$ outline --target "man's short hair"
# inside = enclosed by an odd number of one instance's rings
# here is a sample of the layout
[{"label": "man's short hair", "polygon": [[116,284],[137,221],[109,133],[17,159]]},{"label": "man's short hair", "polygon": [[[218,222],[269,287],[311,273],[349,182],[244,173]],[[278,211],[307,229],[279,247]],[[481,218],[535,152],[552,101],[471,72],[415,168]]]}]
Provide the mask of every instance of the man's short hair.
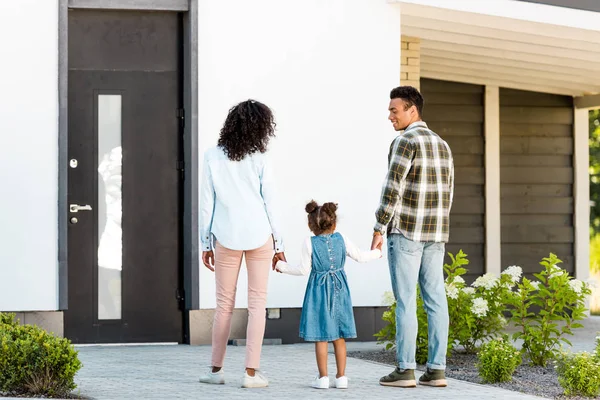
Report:
[{"label": "man's short hair", "polygon": [[409,108],[414,105],[417,109],[419,116],[422,117],[422,113],[424,104],[423,98],[421,94],[415,87],[409,86],[400,86],[393,89],[390,93],[390,99],[394,99],[399,98],[404,100],[407,104]]}]

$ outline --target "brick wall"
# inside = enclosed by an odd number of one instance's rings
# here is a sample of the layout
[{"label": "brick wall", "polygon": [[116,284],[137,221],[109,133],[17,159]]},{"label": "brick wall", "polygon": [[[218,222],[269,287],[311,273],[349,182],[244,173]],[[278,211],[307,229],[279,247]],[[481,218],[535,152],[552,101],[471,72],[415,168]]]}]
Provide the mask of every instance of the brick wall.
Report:
[{"label": "brick wall", "polygon": [[401,36],[401,72],[400,81],[401,85],[408,85],[413,86],[419,89],[420,87],[420,38]]}]

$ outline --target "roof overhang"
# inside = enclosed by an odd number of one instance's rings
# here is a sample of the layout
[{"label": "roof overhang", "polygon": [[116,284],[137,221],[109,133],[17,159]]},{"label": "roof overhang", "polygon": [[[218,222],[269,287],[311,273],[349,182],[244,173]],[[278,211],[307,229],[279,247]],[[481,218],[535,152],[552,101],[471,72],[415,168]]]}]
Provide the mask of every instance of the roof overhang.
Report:
[{"label": "roof overhang", "polygon": [[600,108],[600,93],[595,95],[580,96],[574,98],[574,104],[575,108],[591,109],[595,109]]},{"label": "roof overhang", "polygon": [[574,96],[586,96],[600,93],[600,23],[600,13],[511,0],[476,1],[464,0],[400,0],[401,12],[402,34],[421,38],[421,77],[505,87]]}]

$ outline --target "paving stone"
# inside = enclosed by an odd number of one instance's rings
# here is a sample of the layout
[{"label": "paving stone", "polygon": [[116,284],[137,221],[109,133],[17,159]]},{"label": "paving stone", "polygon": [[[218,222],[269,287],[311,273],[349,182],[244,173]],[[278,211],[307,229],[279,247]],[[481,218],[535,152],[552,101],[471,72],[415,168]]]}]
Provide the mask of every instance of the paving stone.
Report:
[{"label": "paving stone", "polygon": [[[350,380],[350,388],[346,390],[318,390],[308,387],[317,372],[313,345],[309,344],[263,346],[262,369],[270,381],[270,387],[262,389],[244,389],[240,387],[244,368],[245,347],[228,346],[225,369],[226,385],[206,385],[198,382],[199,375],[210,363],[211,346],[110,346],[78,347],[84,367],[77,376],[77,383],[81,394],[95,399],[293,399],[317,399],[321,398],[336,399],[425,399],[464,400],[468,399],[537,400],[541,398],[485,386],[450,379],[448,388],[419,387],[412,389],[382,387],[377,383],[380,377],[390,372],[389,366],[351,358],[348,359],[347,374]],[[335,376],[335,357],[329,355],[329,373],[332,383]]]}]

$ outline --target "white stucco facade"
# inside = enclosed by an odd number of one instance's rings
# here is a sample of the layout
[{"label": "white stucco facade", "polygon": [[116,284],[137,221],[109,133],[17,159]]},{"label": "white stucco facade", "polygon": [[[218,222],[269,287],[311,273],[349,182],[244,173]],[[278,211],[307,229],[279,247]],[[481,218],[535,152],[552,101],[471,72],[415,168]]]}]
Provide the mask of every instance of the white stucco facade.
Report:
[{"label": "white stucco facade", "polygon": [[0,181],[2,185],[2,198],[0,205],[0,310],[56,310],[58,306],[58,232],[57,228],[58,174],[58,0],[23,0],[18,2],[0,2],[0,36],[2,40],[2,64],[0,68],[0,164]]},{"label": "white stucco facade", "polygon": [[[307,199],[339,202],[339,229],[367,249],[382,180],[388,144],[394,133],[386,119],[389,90],[399,83],[400,31],[400,10],[398,5],[366,0],[321,2],[314,0],[292,5],[273,0],[221,2],[199,1],[198,21],[199,85],[199,153],[216,142],[219,130],[229,107],[246,98],[259,99],[274,109],[278,125],[277,138],[271,146],[279,183],[287,254],[290,260],[298,259],[301,240],[309,234],[303,209]],[[18,34],[20,41],[3,40],[4,62],[0,78],[3,95],[0,101],[0,122],[2,181],[5,189],[0,214],[0,242],[4,243],[0,273],[0,309],[19,311],[58,310],[58,165],[58,1],[27,0],[22,2],[5,2],[0,5],[1,35],[6,38]],[[367,265],[349,265],[348,272],[356,305],[380,305],[380,294],[388,289],[387,268],[384,259]],[[302,305],[304,280],[273,274],[270,284],[269,307],[294,307]],[[200,308],[214,308],[214,279],[203,267],[200,278]],[[238,307],[246,307],[245,276],[241,274]]]},{"label": "white stucco facade", "polygon": [[[320,202],[329,201],[339,202],[339,229],[365,249],[369,248],[376,206],[384,176],[388,146],[395,133],[387,120],[388,92],[400,82],[400,10],[398,5],[369,0],[327,1],[312,0],[294,3],[271,0],[246,1],[236,0],[228,2],[201,1],[199,9],[199,134],[200,154],[216,143],[220,129],[229,108],[237,102],[250,98],[262,101],[273,109],[277,122],[277,138],[272,142],[271,151],[277,175],[287,261],[299,260],[302,241],[309,233],[304,206],[312,198]],[[380,305],[382,293],[390,288],[385,258],[376,262],[359,265],[350,260],[346,266],[355,306]],[[270,278],[268,307],[298,307],[302,305],[306,279],[272,273]],[[200,308],[215,307],[214,274],[201,265],[200,284]],[[236,307],[246,307],[247,300],[245,268],[240,276]]]},{"label": "white stucco facade", "polygon": [[[498,181],[500,162],[498,88],[506,87],[581,97],[597,94],[600,53],[599,28],[589,25],[598,13],[503,0],[488,2],[424,0],[309,0],[298,2],[275,0],[198,0],[198,147],[201,167],[203,151],[215,144],[229,107],[251,97],[272,107],[277,121],[277,136],[269,146],[277,177],[287,261],[298,262],[303,239],[309,235],[304,207],[308,200],[339,202],[339,229],[365,250],[370,244],[372,227],[386,168],[388,147],[395,134],[386,116],[390,89],[400,84],[401,34],[420,38],[420,77],[477,84],[486,86],[486,165],[489,182]],[[0,205],[0,311],[58,311],[58,271],[59,0],[0,1],[0,33],[3,61],[0,67],[0,175],[3,190]],[[361,266],[348,259],[347,270],[354,306],[381,306],[382,294],[390,288],[386,257]],[[583,110],[578,112],[576,140],[576,202],[578,271],[586,271],[589,251],[587,239],[586,142]],[[487,186],[487,264],[489,271],[500,272],[500,186]],[[306,279],[271,273],[268,308],[301,307]],[[201,310],[215,308],[214,275],[200,264],[199,290]],[[245,268],[240,276],[236,307],[247,306]]]}]

